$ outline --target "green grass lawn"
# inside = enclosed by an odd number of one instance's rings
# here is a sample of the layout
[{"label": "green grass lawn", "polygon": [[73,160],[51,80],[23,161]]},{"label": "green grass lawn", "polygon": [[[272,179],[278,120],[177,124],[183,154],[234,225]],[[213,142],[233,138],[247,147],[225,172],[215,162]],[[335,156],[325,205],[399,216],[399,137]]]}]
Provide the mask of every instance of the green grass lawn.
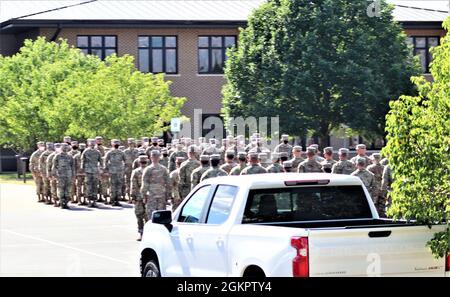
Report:
[{"label": "green grass lawn", "polygon": [[[23,176],[20,177],[20,179],[17,179],[17,172],[8,172],[4,173],[0,173],[0,183],[6,183],[23,184]],[[34,184],[34,182],[31,173],[27,173],[26,176],[26,184]]]}]

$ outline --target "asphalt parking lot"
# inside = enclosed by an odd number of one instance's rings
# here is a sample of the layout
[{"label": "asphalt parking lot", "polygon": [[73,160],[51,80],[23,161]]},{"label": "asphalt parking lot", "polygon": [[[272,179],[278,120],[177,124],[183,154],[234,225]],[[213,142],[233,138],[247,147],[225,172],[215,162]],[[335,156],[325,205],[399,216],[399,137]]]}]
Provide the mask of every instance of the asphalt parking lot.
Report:
[{"label": "asphalt parking lot", "polygon": [[133,206],[122,202],[123,207],[113,207],[99,204],[100,208],[94,209],[69,204],[72,210],[65,210],[36,202],[35,189],[32,185],[0,184],[0,276],[139,276],[139,257],[136,225]]}]

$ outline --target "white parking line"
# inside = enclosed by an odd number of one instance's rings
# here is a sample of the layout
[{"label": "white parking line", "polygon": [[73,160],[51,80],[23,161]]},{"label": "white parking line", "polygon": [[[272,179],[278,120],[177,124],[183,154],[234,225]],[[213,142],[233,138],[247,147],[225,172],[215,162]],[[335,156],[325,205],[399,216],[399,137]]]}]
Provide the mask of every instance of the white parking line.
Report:
[{"label": "white parking line", "polygon": [[5,232],[11,234],[25,238],[31,239],[42,242],[50,244],[56,246],[68,249],[82,253],[101,258],[127,265],[134,264],[129,262],[128,262],[118,259],[117,259],[107,256],[95,253],[81,249],[67,245],[68,244],[63,244],[56,242],[33,236],[25,234],[22,234],[14,231],[2,229],[1,232]]}]

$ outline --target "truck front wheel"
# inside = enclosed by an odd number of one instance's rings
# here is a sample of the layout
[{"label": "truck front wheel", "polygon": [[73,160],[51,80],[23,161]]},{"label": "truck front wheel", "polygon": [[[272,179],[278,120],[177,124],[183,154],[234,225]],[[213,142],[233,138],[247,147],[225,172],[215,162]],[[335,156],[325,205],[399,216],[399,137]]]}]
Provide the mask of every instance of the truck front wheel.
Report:
[{"label": "truck front wheel", "polygon": [[159,269],[155,261],[152,260],[146,263],[144,270],[144,274],[143,272],[144,277],[161,277]]}]

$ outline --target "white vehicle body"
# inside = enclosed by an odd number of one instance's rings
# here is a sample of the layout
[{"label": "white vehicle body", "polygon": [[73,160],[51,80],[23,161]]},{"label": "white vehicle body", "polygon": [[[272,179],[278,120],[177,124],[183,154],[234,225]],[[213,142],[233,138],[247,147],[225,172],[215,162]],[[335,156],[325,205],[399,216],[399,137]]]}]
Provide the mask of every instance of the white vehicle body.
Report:
[{"label": "white vehicle body", "polygon": [[[444,230],[445,225],[435,225],[431,227],[381,220],[367,191],[358,177],[323,173],[309,174],[286,173],[284,174],[264,174],[240,176],[231,176],[208,179],[198,185],[181,204],[173,214],[170,229],[166,225],[149,222],[145,225],[141,246],[141,270],[150,259],[157,262],[161,276],[247,276],[252,275],[273,277],[312,276],[320,277],[327,276],[446,276],[446,258],[435,259],[426,244],[436,232]],[[348,220],[259,223],[242,223],[250,191],[264,191],[274,189],[295,189],[310,187],[342,187],[353,186],[362,187],[368,204],[370,217],[363,219]],[[220,224],[206,223],[205,217],[210,215],[211,199],[219,190],[218,185],[234,187],[237,191],[226,219]],[[210,197],[206,199],[202,212],[203,221],[195,222],[178,222],[185,206],[195,194],[208,189]],[[303,257],[301,260],[307,271],[300,275],[293,273],[293,261],[296,256]],[[302,238],[307,241],[306,249],[302,250],[293,246],[292,238]],[[305,181],[305,184],[286,185],[291,181]],[[194,198],[185,211],[194,204]]]}]

